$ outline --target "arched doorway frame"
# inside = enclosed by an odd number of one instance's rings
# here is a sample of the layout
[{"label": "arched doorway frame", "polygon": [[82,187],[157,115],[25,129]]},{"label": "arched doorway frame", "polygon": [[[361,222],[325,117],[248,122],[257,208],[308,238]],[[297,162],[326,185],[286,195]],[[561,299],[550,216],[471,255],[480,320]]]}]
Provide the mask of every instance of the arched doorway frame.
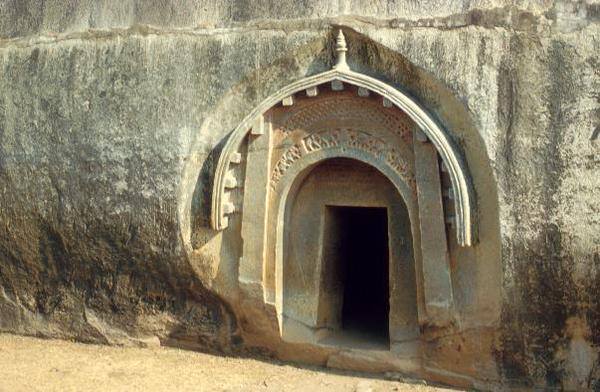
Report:
[{"label": "arched doorway frame", "polygon": [[384,161],[369,152],[359,149],[354,149],[343,146],[337,146],[317,151],[303,156],[287,169],[286,175],[269,196],[276,202],[276,213],[269,216],[269,225],[275,228],[275,303],[280,331],[285,334],[283,323],[284,309],[284,284],[283,273],[285,266],[285,229],[291,206],[290,197],[294,196],[302,182],[315,166],[327,160],[337,158],[347,158],[359,161],[374,168],[389,180],[399,194],[405,205],[409,216],[412,239],[413,254],[414,262],[419,259],[420,251],[419,220],[418,213],[418,204],[413,190],[402,176]]},{"label": "arched doorway frame", "polygon": [[449,134],[440,127],[431,115],[414,100],[405,93],[383,82],[364,74],[350,70],[345,59],[346,43],[340,30],[336,48],[338,56],[337,63],[331,70],[305,78],[286,86],[266,99],[249,113],[233,132],[228,137],[218,161],[213,184],[211,206],[211,224],[214,230],[224,230],[228,225],[227,215],[234,212],[231,208],[225,209],[226,180],[230,165],[236,159],[233,159],[244,139],[258,119],[273,106],[296,93],[328,82],[341,82],[365,89],[381,96],[406,113],[414,122],[418,128],[431,142],[438,152],[450,176],[455,210],[456,234],[458,244],[462,246],[472,246],[475,242],[476,228],[474,218],[476,208],[474,199],[471,179],[465,162]]}]

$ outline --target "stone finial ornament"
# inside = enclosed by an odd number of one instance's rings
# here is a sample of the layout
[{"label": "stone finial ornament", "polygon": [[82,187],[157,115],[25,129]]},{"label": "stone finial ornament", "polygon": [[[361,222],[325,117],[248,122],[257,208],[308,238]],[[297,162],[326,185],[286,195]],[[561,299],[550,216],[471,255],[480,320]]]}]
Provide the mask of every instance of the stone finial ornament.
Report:
[{"label": "stone finial ornament", "polygon": [[333,68],[337,70],[349,70],[349,67],[346,61],[346,53],[348,49],[347,46],[345,37],[341,29],[339,29],[338,32],[335,49],[337,58],[335,66]]}]

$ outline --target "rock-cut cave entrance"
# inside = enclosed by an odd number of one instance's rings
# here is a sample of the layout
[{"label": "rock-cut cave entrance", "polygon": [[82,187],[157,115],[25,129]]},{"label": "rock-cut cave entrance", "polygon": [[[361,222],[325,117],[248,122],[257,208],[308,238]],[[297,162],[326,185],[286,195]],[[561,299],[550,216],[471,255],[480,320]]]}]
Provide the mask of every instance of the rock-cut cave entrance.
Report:
[{"label": "rock-cut cave entrance", "polygon": [[336,157],[321,161],[303,174],[291,197],[283,226],[285,228],[283,282],[283,332],[285,340],[301,342],[311,341],[322,344],[372,350],[389,350],[396,340],[413,338],[417,329],[415,277],[410,220],[407,208],[397,188],[378,169],[367,163],[352,158]]},{"label": "rock-cut cave entrance", "polygon": [[[454,290],[462,287],[460,275],[453,285],[453,260],[467,258],[463,275],[474,271],[477,254],[463,247],[474,245],[476,228],[474,191],[467,163],[455,141],[471,133],[449,134],[420,104],[405,93],[372,77],[352,70],[346,62],[347,46],[341,30],[336,38],[337,61],[331,70],[295,81],[263,100],[227,137],[215,169],[211,201],[211,228],[223,231],[220,271],[238,281],[238,291],[229,279],[215,281],[226,282],[222,292],[232,292],[244,337],[255,345],[280,352],[301,348],[295,358],[313,358],[341,368],[402,368],[414,373],[437,363],[423,345],[446,328],[454,331],[459,303],[455,303]],[[471,148],[476,163],[484,162],[485,157]],[[186,236],[192,230],[184,218]],[[189,201],[197,195],[187,194]]]},{"label": "rock-cut cave entrance", "polygon": [[341,320],[340,333],[358,340],[367,340],[374,343],[388,344],[389,338],[389,266],[388,221],[387,208],[368,207],[327,206],[325,215],[327,231],[323,242],[327,248],[323,262],[334,265],[333,269],[338,272],[333,278],[333,284],[342,287],[338,295],[341,295]]}]

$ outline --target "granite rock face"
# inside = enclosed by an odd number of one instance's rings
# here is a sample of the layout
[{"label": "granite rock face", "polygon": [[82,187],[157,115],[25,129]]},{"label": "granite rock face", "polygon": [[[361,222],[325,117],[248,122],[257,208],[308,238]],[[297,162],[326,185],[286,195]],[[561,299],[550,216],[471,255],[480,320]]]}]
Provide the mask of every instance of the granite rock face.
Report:
[{"label": "granite rock face", "polygon": [[[454,290],[461,324],[456,333],[430,340],[425,351],[434,358],[441,346],[455,351],[438,365],[449,374],[447,382],[484,388],[520,386],[577,390],[600,388],[600,135],[600,4],[592,1],[466,1],[462,2],[362,1],[170,1],[0,0],[0,331],[111,344],[169,344],[203,350],[242,352],[252,348],[244,338],[244,322],[237,297],[235,257],[239,247],[233,234],[209,229],[210,184],[223,139],[260,101],[297,79],[331,68],[334,26],[347,32],[350,66],[410,93],[446,127],[464,151],[475,180],[481,243],[487,246],[456,275]],[[486,338],[472,342],[483,329]]]}]

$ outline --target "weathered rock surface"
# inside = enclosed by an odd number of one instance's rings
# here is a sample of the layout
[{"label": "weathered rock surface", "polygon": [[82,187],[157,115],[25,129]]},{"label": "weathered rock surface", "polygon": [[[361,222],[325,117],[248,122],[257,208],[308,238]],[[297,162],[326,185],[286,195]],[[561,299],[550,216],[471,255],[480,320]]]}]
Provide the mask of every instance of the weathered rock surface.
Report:
[{"label": "weathered rock surface", "polygon": [[[498,250],[481,255],[457,280],[463,329],[454,336],[440,336],[430,349],[440,345],[467,346],[464,362],[439,365],[482,388],[511,385],[581,389],[600,388],[600,175],[600,96],[600,5],[595,2],[538,1],[416,2],[309,1],[305,2],[145,1],[36,1],[0,0],[0,319],[0,331],[114,344],[175,344],[205,350],[242,350],[244,346],[237,321],[233,265],[220,262],[231,257],[227,234],[217,234],[208,227],[209,186],[220,142],[258,102],[294,80],[329,68],[332,61],[332,25],[342,26],[348,33],[350,65],[409,92],[446,125],[469,155],[469,168],[480,181],[477,188],[481,225],[498,229],[499,238],[483,233],[481,241],[497,242]],[[501,280],[501,295],[476,302],[468,292],[485,293],[485,287],[471,287],[471,283]],[[473,352],[470,322],[491,331]],[[499,276],[476,276],[496,268]],[[475,263],[496,266],[481,270]]]}]

